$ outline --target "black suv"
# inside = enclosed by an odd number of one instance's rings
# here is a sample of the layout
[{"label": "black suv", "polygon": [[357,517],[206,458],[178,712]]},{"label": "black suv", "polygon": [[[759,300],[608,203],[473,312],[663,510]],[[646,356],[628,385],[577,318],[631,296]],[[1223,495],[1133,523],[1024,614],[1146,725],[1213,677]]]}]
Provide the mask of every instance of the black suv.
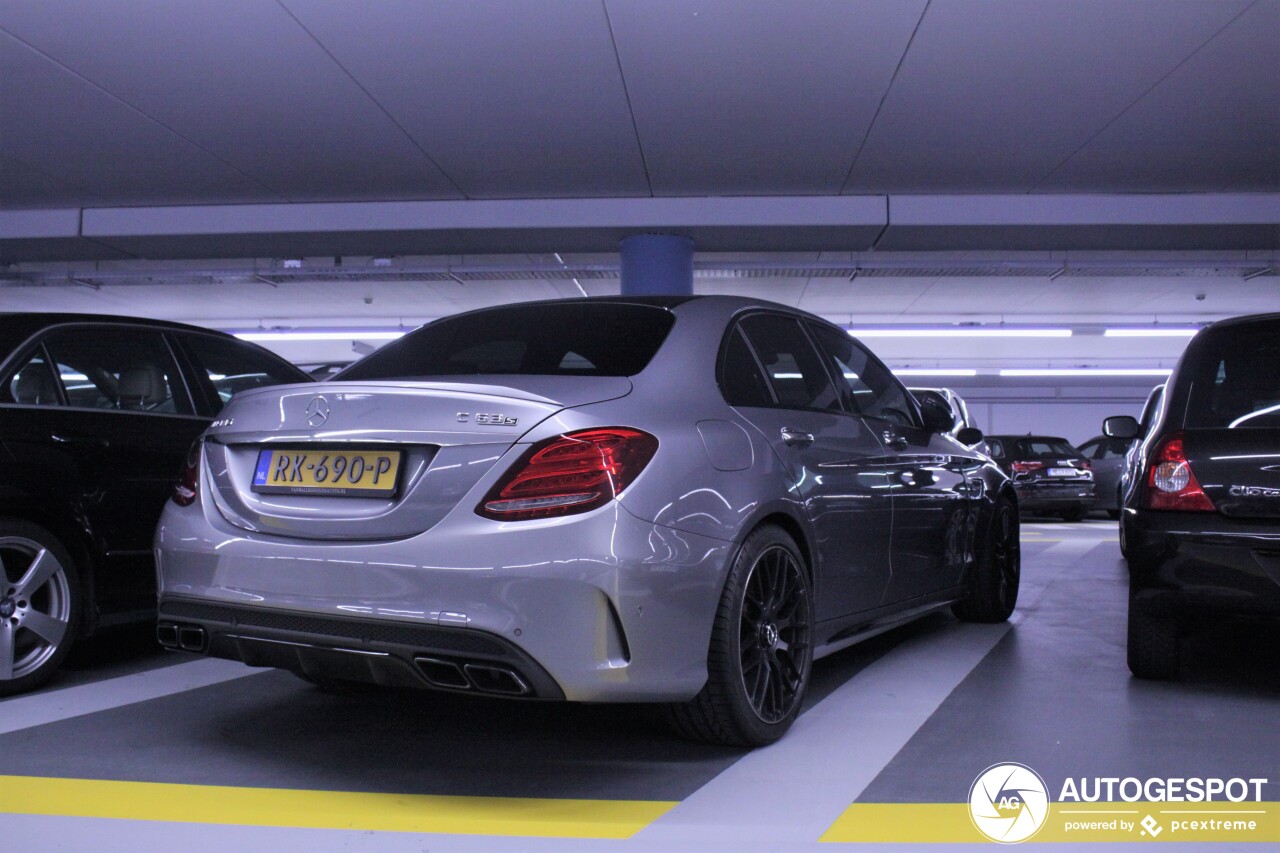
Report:
[{"label": "black suv", "polygon": [[[1280,313],[1224,320],[1202,329],[1189,344],[1167,384],[1163,402],[1136,452],[1136,467],[1122,494],[1121,536],[1131,575],[1128,629],[1128,664],[1134,676],[1172,679],[1178,672],[1180,636],[1193,620],[1220,614],[1280,615]],[[1124,440],[1141,435],[1141,426],[1130,416],[1106,418],[1103,432]]]},{"label": "black suv", "polygon": [[1061,436],[1029,435],[989,435],[985,437],[990,455],[1011,479],[1016,492],[1020,511],[1030,514],[1057,515],[1068,521],[1080,521],[1096,502],[1095,485],[1090,463],[1082,453]]},{"label": "black suv", "polygon": [[188,450],[229,398],[238,391],[257,386],[310,381],[310,377],[268,351],[225,334],[174,323],[119,317],[60,314],[0,314],[0,696],[31,689],[51,677],[75,641],[106,625],[155,617],[155,572],[151,541],[162,508],[182,473]]}]

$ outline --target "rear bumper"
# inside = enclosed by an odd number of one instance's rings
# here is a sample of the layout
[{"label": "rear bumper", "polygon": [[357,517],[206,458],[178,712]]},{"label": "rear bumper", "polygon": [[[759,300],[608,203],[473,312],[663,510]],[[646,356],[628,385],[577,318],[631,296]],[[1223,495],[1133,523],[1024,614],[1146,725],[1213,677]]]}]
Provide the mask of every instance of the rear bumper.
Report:
[{"label": "rear bumper", "polygon": [[408,686],[474,689],[496,676],[504,686],[513,682],[478,669],[488,665],[512,672],[528,690],[498,689],[490,692],[578,701],[679,701],[693,697],[706,681],[706,659],[713,620],[734,544],[641,522],[616,504],[566,519],[502,524],[459,511],[419,536],[383,542],[302,541],[240,531],[199,502],[189,507],[167,506],[156,534],[156,552],[161,621],[204,628],[207,654],[319,676]]},{"label": "rear bumper", "polygon": [[1167,512],[1137,512],[1126,510],[1123,518],[1134,596],[1155,610],[1188,615],[1221,613],[1228,614],[1280,616],[1280,524],[1259,520],[1225,518],[1219,515]]},{"label": "rear bumper", "polygon": [[1096,501],[1095,487],[1092,481],[1069,483],[1020,483],[1014,480],[1013,485],[1018,498],[1019,509],[1023,511],[1067,511],[1092,508]]}]

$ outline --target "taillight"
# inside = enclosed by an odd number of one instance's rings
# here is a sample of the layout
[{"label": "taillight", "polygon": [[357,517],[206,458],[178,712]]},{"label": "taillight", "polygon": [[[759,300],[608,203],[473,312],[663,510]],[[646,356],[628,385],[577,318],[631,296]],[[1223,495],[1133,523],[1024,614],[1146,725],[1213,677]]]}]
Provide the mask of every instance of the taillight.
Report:
[{"label": "taillight", "polygon": [[198,488],[200,461],[202,443],[198,439],[191,447],[186,458],[181,478],[175,485],[171,499],[180,506],[187,506],[193,503],[198,495]]},{"label": "taillight", "polygon": [[1038,461],[1016,461],[1011,464],[1012,471],[1016,474],[1025,474],[1045,467],[1045,463]]},{"label": "taillight", "polygon": [[1215,507],[1203,490],[1195,475],[1185,454],[1182,433],[1173,433],[1162,441],[1153,453],[1148,471],[1144,500],[1145,508],[1155,510],[1214,511]]},{"label": "taillight", "polygon": [[622,493],[635,479],[652,458],[658,447],[658,440],[650,434],[630,428],[611,427],[573,432],[547,440],[531,447],[492,488],[475,511],[483,517],[502,521],[555,517],[589,511],[605,504]]}]

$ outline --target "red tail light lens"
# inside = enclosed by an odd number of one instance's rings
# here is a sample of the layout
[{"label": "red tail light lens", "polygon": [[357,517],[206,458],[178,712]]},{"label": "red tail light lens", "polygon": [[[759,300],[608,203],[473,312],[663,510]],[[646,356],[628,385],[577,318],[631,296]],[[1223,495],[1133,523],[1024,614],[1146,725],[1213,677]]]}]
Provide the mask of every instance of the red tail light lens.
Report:
[{"label": "red tail light lens", "polygon": [[179,482],[175,484],[172,496],[172,500],[180,506],[189,506],[195,501],[198,495],[200,460],[202,444],[198,439],[189,450]]},{"label": "red tail light lens", "polygon": [[1025,474],[1045,467],[1045,463],[1038,461],[1016,461],[1011,464],[1012,471],[1016,474]]},{"label": "red tail light lens", "polygon": [[1156,510],[1197,511],[1215,511],[1215,507],[1203,490],[1195,475],[1185,454],[1182,433],[1174,433],[1162,441],[1153,453],[1148,471],[1144,501],[1145,508]]},{"label": "red tail light lens", "polygon": [[530,448],[494,486],[475,511],[485,518],[505,521],[555,517],[585,512],[603,505],[620,495],[635,479],[652,458],[658,447],[658,439],[647,433],[630,428],[613,427],[569,433],[540,443]]}]

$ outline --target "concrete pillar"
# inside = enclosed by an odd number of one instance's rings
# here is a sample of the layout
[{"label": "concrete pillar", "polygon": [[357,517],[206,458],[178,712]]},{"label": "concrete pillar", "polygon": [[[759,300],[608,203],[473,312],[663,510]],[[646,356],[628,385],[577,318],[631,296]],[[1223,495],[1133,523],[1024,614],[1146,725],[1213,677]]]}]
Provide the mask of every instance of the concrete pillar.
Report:
[{"label": "concrete pillar", "polygon": [[667,235],[646,234],[624,238],[620,243],[621,267],[621,294],[625,296],[693,295],[693,241],[687,237]]}]

